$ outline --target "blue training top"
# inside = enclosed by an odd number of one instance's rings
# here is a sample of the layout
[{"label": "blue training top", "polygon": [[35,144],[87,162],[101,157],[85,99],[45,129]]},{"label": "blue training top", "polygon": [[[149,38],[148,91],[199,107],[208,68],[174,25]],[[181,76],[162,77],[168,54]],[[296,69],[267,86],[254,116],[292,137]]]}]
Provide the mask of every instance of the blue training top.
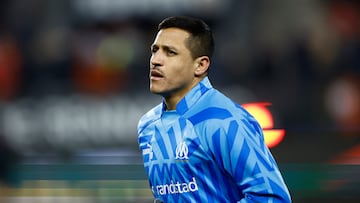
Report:
[{"label": "blue training top", "polygon": [[149,179],[149,183],[155,199],[164,202],[253,202],[291,202],[290,195],[274,159],[264,141],[262,130],[258,123],[246,110],[212,87],[210,80],[206,77],[198,84],[178,103],[175,111],[165,111],[164,101],[152,109],[141,118],[138,125],[138,142],[143,155],[144,166]]}]

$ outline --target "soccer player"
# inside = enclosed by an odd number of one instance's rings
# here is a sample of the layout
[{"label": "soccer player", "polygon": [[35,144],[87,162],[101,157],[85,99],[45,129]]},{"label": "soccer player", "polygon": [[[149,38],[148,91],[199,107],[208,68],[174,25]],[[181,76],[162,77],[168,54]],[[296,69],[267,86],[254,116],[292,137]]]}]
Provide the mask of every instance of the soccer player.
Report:
[{"label": "soccer player", "polygon": [[163,97],[162,102],[144,115],[138,123],[138,142],[143,156],[144,166],[149,179],[150,186],[156,202],[267,202],[291,202],[290,195],[274,159],[264,142],[262,130],[258,123],[247,111],[217,90],[212,86],[207,76],[214,47],[214,40],[209,26],[199,19],[188,17],[177,16],[164,19],[159,25],[157,34],[151,47],[150,70],[150,91]]}]

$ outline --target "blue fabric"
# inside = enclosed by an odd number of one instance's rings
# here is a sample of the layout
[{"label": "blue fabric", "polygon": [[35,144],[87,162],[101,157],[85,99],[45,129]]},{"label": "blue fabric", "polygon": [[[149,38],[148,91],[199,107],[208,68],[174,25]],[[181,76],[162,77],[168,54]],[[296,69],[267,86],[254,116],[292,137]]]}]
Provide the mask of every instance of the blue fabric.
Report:
[{"label": "blue fabric", "polygon": [[178,104],[174,112],[165,112],[164,102],[153,108],[140,119],[138,126],[138,142],[143,154],[144,165],[148,176],[151,189],[155,198],[167,203],[172,202],[292,202],[289,193],[274,159],[264,142],[262,131],[257,121],[243,108],[212,87],[208,78],[204,78],[201,82],[188,93]]}]

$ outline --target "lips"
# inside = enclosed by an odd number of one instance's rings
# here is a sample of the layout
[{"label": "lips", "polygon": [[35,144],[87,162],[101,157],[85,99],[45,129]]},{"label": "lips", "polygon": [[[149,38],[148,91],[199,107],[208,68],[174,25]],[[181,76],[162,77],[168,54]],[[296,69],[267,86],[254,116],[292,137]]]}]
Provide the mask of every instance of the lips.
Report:
[{"label": "lips", "polygon": [[164,77],[162,73],[160,71],[156,70],[151,70],[150,75],[150,79],[154,80],[158,80]]}]

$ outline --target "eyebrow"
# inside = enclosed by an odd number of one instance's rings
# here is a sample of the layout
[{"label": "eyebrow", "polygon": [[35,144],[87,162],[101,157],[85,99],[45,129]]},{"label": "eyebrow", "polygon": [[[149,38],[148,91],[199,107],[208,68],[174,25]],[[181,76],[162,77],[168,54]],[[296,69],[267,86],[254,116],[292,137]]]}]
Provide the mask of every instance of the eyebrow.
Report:
[{"label": "eyebrow", "polygon": [[165,50],[173,50],[177,51],[178,49],[176,47],[167,45],[160,45],[160,46],[156,44],[152,44],[150,48],[152,49],[155,48],[161,48]]}]

